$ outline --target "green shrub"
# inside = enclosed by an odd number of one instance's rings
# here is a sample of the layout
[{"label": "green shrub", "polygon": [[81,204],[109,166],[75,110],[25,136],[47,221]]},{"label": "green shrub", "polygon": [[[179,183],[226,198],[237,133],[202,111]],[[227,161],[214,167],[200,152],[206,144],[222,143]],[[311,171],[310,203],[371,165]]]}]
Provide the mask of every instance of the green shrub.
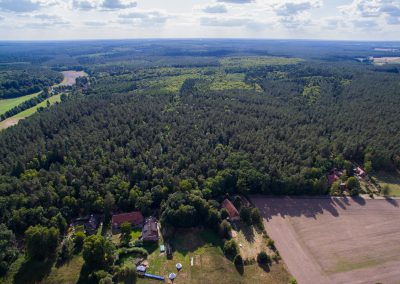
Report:
[{"label": "green shrub", "polygon": [[227,220],[223,220],[219,226],[219,232],[222,238],[229,239],[231,238],[231,232],[232,228],[230,224]]},{"label": "green shrub", "polygon": [[84,241],[86,237],[85,233],[81,231],[77,231],[79,232],[76,232],[74,238],[73,238],[75,250],[76,253],[79,253],[82,249]]},{"label": "green shrub", "polygon": [[235,257],[238,253],[239,251],[237,243],[232,239],[233,240],[228,240],[224,242],[223,251],[226,256],[231,259]]},{"label": "green shrub", "polygon": [[270,262],[270,258],[268,254],[264,251],[260,251],[262,252],[258,253],[257,258],[257,262],[260,264],[266,264]]}]

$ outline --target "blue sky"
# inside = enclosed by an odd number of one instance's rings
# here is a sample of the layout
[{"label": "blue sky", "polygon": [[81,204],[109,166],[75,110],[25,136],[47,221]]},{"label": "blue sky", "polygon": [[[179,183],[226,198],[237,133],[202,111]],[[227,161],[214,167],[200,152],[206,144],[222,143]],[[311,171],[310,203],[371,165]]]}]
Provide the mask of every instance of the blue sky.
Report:
[{"label": "blue sky", "polygon": [[263,38],[369,40],[400,40],[400,0],[199,0],[195,1],[189,0],[0,0],[0,40],[7,40],[89,39],[118,38]]}]

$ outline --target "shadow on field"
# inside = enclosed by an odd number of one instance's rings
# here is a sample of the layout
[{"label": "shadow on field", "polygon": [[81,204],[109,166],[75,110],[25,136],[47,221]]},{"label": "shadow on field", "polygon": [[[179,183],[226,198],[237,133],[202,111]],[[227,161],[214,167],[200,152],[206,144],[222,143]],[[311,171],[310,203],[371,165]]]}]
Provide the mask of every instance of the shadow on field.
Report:
[{"label": "shadow on field", "polygon": [[44,278],[50,274],[52,266],[56,260],[54,258],[43,261],[28,260],[23,263],[15,276],[14,275],[13,283],[16,284],[25,283],[23,284],[37,283],[44,279]]},{"label": "shadow on field", "polygon": [[259,208],[263,216],[268,220],[272,218],[272,216],[281,216],[285,219],[285,216],[294,217],[298,217],[302,216],[315,219],[317,215],[329,213],[333,216],[338,217],[339,215],[338,207],[344,210],[348,207],[356,204],[362,206],[366,206],[366,201],[361,197],[343,197],[339,198],[331,197],[278,197],[253,196],[250,198],[254,204]]},{"label": "shadow on field", "polygon": [[389,197],[385,197],[385,200],[389,203],[395,207],[399,207],[398,201],[395,199]]}]

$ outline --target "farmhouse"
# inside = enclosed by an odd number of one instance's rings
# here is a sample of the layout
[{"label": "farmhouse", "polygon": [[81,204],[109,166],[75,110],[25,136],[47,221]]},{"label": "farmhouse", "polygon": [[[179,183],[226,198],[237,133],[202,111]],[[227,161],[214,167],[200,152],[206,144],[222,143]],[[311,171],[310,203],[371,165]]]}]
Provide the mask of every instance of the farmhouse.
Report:
[{"label": "farmhouse", "polygon": [[75,226],[79,226],[83,225],[85,232],[87,235],[91,235],[96,233],[99,226],[100,220],[100,216],[92,214],[93,215],[77,218],[73,221],[73,225]]},{"label": "farmhouse", "polygon": [[339,179],[342,174],[343,173],[337,170],[338,169],[334,169],[331,171],[330,172],[327,177],[328,178],[328,182],[329,186],[330,186]]},{"label": "farmhouse", "polygon": [[152,217],[148,217],[147,219],[146,217],[145,223],[143,227],[142,234],[142,240],[145,241],[158,241],[159,239],[159,235],[157,222],[156,218]]},{"label": "farmhouse", "polygon": [[226,199],[222,202],[222,207],[226,209],[228,212],[230,220],[235,221],[240,219],[240,216],[238,211],[235,206],[234,206],[230,200]]},{"label": "farmhouse", "polygon": [[132,227],[140,227],[143,225],[144,219],[142,213],[138,211],[134,211],[134,212],[118,214],[112,216],[112,228],[113,232],[118,232],[119,228],[120,228],[121,224],[126,222],[130,223]]}]

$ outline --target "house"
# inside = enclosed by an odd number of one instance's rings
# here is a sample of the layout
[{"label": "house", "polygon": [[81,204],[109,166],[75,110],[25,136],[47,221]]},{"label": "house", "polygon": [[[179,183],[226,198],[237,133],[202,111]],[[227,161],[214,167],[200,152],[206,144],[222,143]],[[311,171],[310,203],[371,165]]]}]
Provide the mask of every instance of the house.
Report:
[{"label": "house", "polygon": [[99,226],[100,221],[99,220],[98,216],[92,214],[84,224],[84,226],[86,234],[91,235],[96,234]]},{"label": "house", "polygon": [[356,174],[359,178],[365,178],[366,174],[364,170],[360,167],[358,167],[354,170]]},{"label": "house", "polygon": [[159,239],[159,235],[158,226],[156,218],[152,217],[149,217],[145,219],[145,222],[142,231],[142,240],[145,241],[158,241]]},{"label": "house", "polygon": [[78,218],[74,219],[73,224],[74,227],[83,226],[83,228],[86,234],[89,235],[96,234],[100,223],[101,216],[92,214],[93,215]]},{"label": "house", "polygon": [[231,221],[235,221],[240,219],[240,216],[238,211],[235,206],[234,206],[230,200],[226,199],[222,202],[222,207],[226,209],[228,213],[229,217],[229,218]]},{"label": "house", "polygon": [[343,173],[339,171],[335,168],[334,169],[330,171],[327,177],[328,179],[328,185],[330,186],[335,182],[338,180],[339,180]]},{"label": "house", "polygon": [[139,211],[134,211],[134,212],[118,214],[112,216],[112,222],[111,220],[112,228],[113,232],[118,232],[121,225],[121,224],[126,222],[130,223],[133,228],[135,227],[139,227],[143,226],[144,218],[141,212]]}]

